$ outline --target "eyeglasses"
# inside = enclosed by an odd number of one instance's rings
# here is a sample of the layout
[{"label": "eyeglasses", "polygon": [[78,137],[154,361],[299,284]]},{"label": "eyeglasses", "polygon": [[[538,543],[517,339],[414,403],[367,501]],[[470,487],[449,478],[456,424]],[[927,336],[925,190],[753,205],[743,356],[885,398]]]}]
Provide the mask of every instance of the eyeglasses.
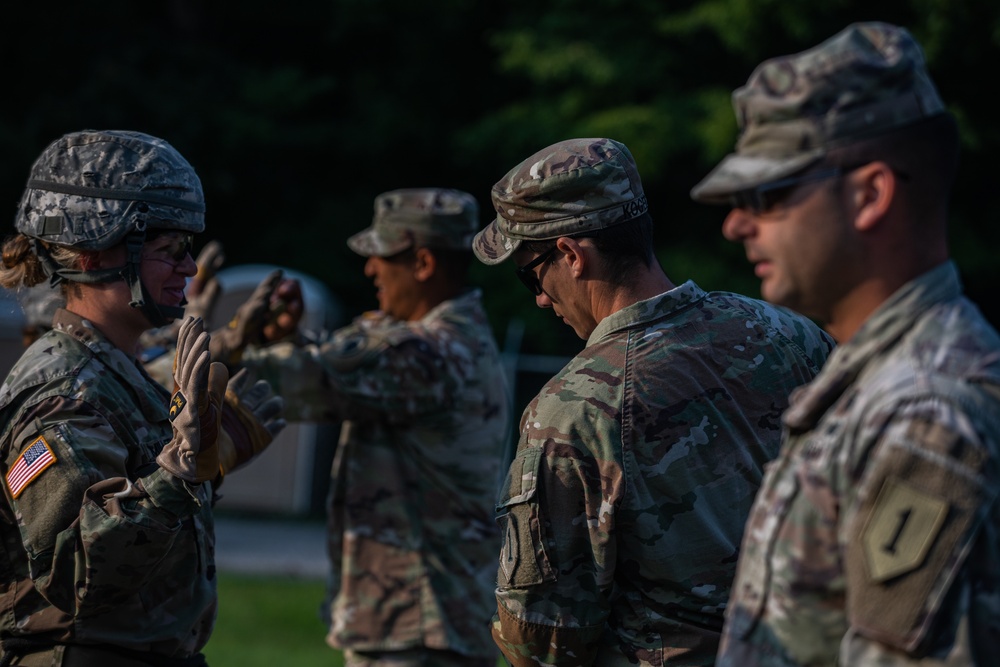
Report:
[{"label": "eyeglasses", "polygon": [[796,187],[804,183],[833,178],[852,171],[858,167],[849,168],[833,167],[762,184],[750,189],[739,191],[730,197],[732,208],[745,209],[756,215],[762,214],[772,209],[791,194]]},{"label": "eyeglasses", "polygon": [[[181,263],[190,254],[193,243],[193,235],[179,232],[164,232],[149,240],[143,254],[144,258],[167,263],[171,263],[175,266]],[[161,243],[153,249],[150,244]]]},{"label": "eyeglasses", "polygon": [[534,270],[537,266],[542,264],[557,250],[557,246],[553,246],[538,256],[528,263],[516,270],[516,275],[525,286],[536,296],[541,295],[543,291],[538,277]]}]

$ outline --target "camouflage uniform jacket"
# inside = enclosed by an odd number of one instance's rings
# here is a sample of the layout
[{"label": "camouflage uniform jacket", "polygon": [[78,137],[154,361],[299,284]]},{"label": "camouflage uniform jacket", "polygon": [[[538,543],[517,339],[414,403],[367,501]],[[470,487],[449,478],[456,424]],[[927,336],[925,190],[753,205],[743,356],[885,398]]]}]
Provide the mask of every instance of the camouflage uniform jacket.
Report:
[{"label": "camouflage uniform jacket", "polygon": [[146,376],[134,359],[120,351],[86,321],[68,311],[58,310],[53,328],[26,350],[0,389],[0,455],[4,476],[2,537],[4,549],[0,554],[0,637],[24,636],[72,644],[108,644],[175,657],[193,656],[206,644],[213,626],[216,604],[211,485],[189,486],[156,466],[155,457],[173,435],[167,416],[169,394]]},{"label": "camouflage uniform jacket", "polygon": [[787,434],[780,458],[771,464],[749,520],[720,654],[720,664],[744,667],[760,665],[924,665],[954,664],[996,664],[1000,635],[1000,514],[996,498],[1000,483],[1000,338],[962,293],[954,265],[946,263],[904,286],[875,312],[854,336],[835,352],[819,377],[796,393],[784,418]]},{"label": "camouflage uniform jacket", "polygon": [[440,304],[419,321],[405,322],[377,313],[368,314],[310,346],[281,344],[244,352],[243,363],[267,379],[285,399],[289,419],[346,419],[333,465],[329,514],[329,548],[332,564],[329,644],[355,650],[399,650],[423,646],[475,656],[495,655],[489,632],[499,534],[492,517],[500,476],[504,449],[511,430],[504,374],[478,290]]},{"label": "camouflage uniform jacket", "polygon": [[630,306],[600,321],[582,352],[544,386],[522,415],[518,450],[501,494],[497,517],[505,533],[500,560],[494,638],[513,665],[708,665],[714,662],[744,523],[767,462],[778,454],[781,416],[789,391],[816,376],[833,344],[811,321],[765,303],[734,294],[705,292],[689,281],[661,295]]}]

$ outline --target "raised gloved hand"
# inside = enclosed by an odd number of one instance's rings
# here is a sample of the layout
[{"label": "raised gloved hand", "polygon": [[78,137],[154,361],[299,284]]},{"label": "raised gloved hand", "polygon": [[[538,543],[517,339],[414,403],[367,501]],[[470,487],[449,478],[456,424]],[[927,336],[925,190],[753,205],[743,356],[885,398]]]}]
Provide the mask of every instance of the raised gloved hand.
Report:
[{"label": "raised gloved hand", "polygon": [[195,260],[198,268],[197,273],[190,281],[186,292],[187,304],[185,308],[185,315],[200,317],[205,320],[209,319],[221,292],[221,288],[216,278],[216,274],[225,262],[225,256],[222,245],[219,241],[212,240],[205,245]]},{"label": "raised gloved hand", "polygon": [[262,343],[269,344],[282,340],[296,333],[304,312],[304,302],[301,284],[297,279],[283,279],[276,287],[271,296],[271,305],[269,315],[262,329]]},{"label": "raised gloved hand", "polygon": [[282,398],[273,394],[270,384],[261,379],[250,385],[248,373],[243,368],[231,378],[225,394],[219,443],[219,460],[221,473],[225,475],[249,462],[264,450],[287,424],[282,416],[284,407]]},{"label": "raised gloved hand", "polygon": [[215,479],[219,472],[219,449],[217,445],[222,415],[222,405],[229,376],[224,364],[211,362],[209,351],[209,334],[205,332],[203,319],[189,317],[184,320],[178,335],[174,366],[174,380],[175,390],[170,402],[169,415],[174,434],[173,440],[167,443],[156,459],[159,466],[180,479],[196,484]]},{"label": "raised gloved hand", "polygon": [[271,305],[271,296],[280,282],[283,273],[280,269],[272,272],[265,277],[247,300],[239,307],[227,326],[213,332],[211,336],[211,359],[233,366],[238,363],[246,346],[252,343],[260,342],[263,336],[262,331],[269,318]]}]

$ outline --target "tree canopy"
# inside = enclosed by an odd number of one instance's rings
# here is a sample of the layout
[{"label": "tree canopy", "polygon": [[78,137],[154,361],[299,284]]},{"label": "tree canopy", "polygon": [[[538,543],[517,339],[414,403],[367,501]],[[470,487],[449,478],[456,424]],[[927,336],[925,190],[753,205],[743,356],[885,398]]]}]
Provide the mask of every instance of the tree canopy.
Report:
[{"label": "tree canopy", "polygon": [[[0,190],[11,220],[31,163],[47,143],[66,132],[87,128],[138,129],[167,139],[189,159],[202,177],[208,204],[208,237],[223,241],[230,263],[267,262],[294,268],[324,281],[352,314],[374,306],[374,295],[357,258],[345,246],[347,236],[369,225],[374,195],[394,188],[438,185],[463,189],[479,198],[484,223],[491,217],[490,188],[510,167],[545,145],[571,137],[608,136],[628,144],[637,161],[657,228],[657,255],[674,282],[692,278],[704,287],[758,295],[758,286],[740,248],[721,239],[722,210],[691,203],[687,192],[733,145],[737,134],[729,96],[761,59],[810,47],[856,20],[883,20],[906,26],[924,46],[932,74],[962,131],[963,161],[952,209],[952,248],[970,293],[996,325],[1000,320],[1000,304],[991,296],[1000,270],[992,256],[1000,204],[992,199],[994,149],[1000,148],[1000,126],[993,120],[988,68],[1000,51],[1000,5],[991,0],[830,0],[824,3],[765,0],[552,0],[544,3],[511,0],[499,6],[470,0],[341,0],[283,5],[255,0],[233,4],[175,0],[148,4],[114,0],[103,3],[52,3],[19,7],[1,30],[8,100],[0,114]],[[518,287],[511,268],[475,265],[473,279],[486,290],[486,302],[501,342],[511,319],[526,321],[525,350],[568,355],[582,344]]]}]

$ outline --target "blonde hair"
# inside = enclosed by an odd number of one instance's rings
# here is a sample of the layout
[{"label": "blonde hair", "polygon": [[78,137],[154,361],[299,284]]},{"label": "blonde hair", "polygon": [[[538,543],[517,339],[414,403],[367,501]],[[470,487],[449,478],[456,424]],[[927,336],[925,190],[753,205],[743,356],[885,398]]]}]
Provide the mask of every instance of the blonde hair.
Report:
[{"label": "blonde hair", "polygon": [[[38,258],[32,250],[30,238],[22,234],[17,234],[4,241],[2,248],[2,263],[0,263],[0,286],[10,289],[16,289],[20,287],[32,287],[48,279]],[[54,260],[65,267],[76,267],[80,265],[83,251],[42,242]]]}]

